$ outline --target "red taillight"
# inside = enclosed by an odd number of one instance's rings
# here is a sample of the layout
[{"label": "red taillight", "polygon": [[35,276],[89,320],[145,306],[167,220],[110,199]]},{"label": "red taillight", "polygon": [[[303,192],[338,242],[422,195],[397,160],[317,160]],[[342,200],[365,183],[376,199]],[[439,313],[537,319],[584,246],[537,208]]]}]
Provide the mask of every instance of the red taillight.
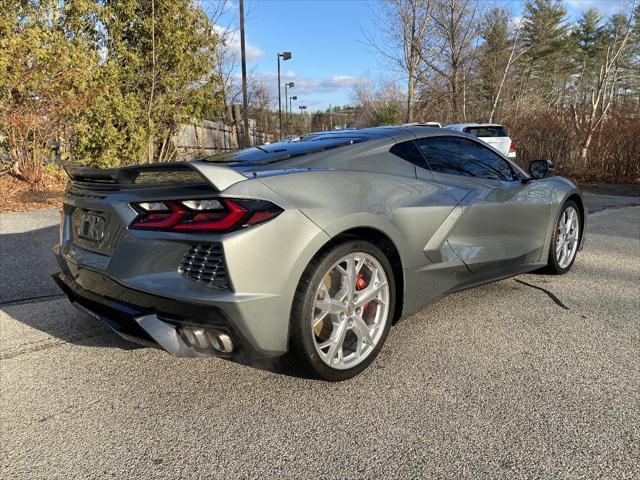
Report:
[{"label": "red taillight", "polygon": [[208,212],[198,213],[190,217],[175,225],[174,230],[187,231],[222,231],[230,229],[239,223],[246,215],[248,210],[231,200],[224,200],[223,204],[229,209],[225,212]]},{"label": "red taillight", "polygon": [[282,209],[273,204],[264,201],[220,199],[218,200],[175,200],[159,202],[141,202],[132,205],[139,215],[131,224],[129,228],[138,229],[163,230],[197,233],[216,232],[223,232],[257,224],[273,218],[281,213]]},{"label": "red taillight", "polygon": [[136,228],[155,229],[164,229],[173,227],[183,218],[186,213],[185,209],[176,202],[166,202],[167,211],[141,211],[139,209],[140,214],[134,221],[131,226]]},{"label": "red taillight", "polygon": [[516,143],[513,141],[512,140],[510,145],[509,152],[509,153],[516,152]]},{"label": "red taillight", "polygon": [[253,213],[251,217],[248,219],[247,224],[252,225],[257,224],[275,217],[282,212],[278,210],[276,211],[262,211]]}]

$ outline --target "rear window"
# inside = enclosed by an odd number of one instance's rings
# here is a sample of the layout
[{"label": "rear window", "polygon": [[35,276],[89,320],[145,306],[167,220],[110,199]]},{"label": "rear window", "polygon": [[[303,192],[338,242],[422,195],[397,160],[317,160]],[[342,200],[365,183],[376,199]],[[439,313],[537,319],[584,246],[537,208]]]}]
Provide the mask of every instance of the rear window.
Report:
[{"label": "rear window", "polygon": [[407,141],[394,145],[389,152],[411,163],[419,166],[423,168],[428,168],[425,159],[420,150],[416,145],[414,141]]},{"label": "rear window", "polygon": [[282,141],[264,145],[219,154],[208,157],[203,157],[202,159],[210,162],[233,163],[250,163],[254,164],[267,163],[271,163],[308,154],[346,146],[365,141],[367,137],[361,137],[345,135],[320,135],[301,139],[296,141]]},{"label": "rear window", "polygon": [[507,131],[504,127],[500,126],[480,126],[476,127],[466,127],[464,130],[465,132],[480,138],[485,137],[508,137]]}]

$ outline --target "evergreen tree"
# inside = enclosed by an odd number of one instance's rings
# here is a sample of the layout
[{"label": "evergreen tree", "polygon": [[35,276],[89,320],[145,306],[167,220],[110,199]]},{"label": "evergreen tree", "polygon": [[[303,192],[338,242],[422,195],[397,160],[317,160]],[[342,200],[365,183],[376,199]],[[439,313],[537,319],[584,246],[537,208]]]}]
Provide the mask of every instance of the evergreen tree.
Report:
[{"label": "evergreen tree", "polygon": [[501,8],[494,8],[488,12],[481,26],[480,35],[482,42],[478,49],[478,96],[480,111],[485,112],[491,111],[495,99],[498,94],[505,70],[508,64],[513,40],[509,32],[509,24],[510,16],[508,12]]},{"label": "evergreen tree", "polygon": [[630,53],[630,68],[631,78],[629,82],[628,91],[630,99],[635,99],[640,109],[640,3],[638,3],[635,8],[633,14],[633,34],[631,38]]},{"label": "evergreen tree", "polygon": [[[205,13],[190,0],[106,0],[100,18],[105,34],[105,61],[101,73],[102,94],[80,119],[79,126],[83,133],[76,144],[74,153],[80,158],[112,164],[120,159],[131,162],[148,161],[161,161],[172,158],[173,152],[170,139],[178,124],[220,110],[222,103],[219,79],[214,71],[217,37]],[[105,135],[113,138],[114,144],[106,140]],[[95,128],[96,121],[101,128]]]},{"label": "evergreen tree", "polygon": [[567,59],[571,52],[571,47],[569,39],[569,27],[566,17],[566,10],[558,0],[530,0],[525,6],[522,37],[523,46],[527,49],[526,54],[526,84],[531,98],[537,97],[541,105],[559,105],[563,99],[567,82],[571,72],[571,66]]},{"label": "evergreen tree", "polygon": [[602,23],[602,17],[596,9],[589,9],[582,14],[572,32],[572,39],[575,43],[578,63],[582,63],[588,59],[592,59],[601,54],[605,41],[605,29]]},{"label": "evergreen tree", "polygon": [[624,101],[627,97],[635,97],[639,94],[640,80],[638,76],[640,72],[638,63],[640,60],[640,46],[637,34],[638,30],[637,25],[638,11],[637,7],[630,17],[623,13],[619,13],[611,15],[604,29],[604,37],[603,41],[605,45],[603,54],[607,54],[616,49],[623,41],[628,32],[630,33],[626,47],[621,52],[618,59],[615,61],[614,68],[619,88],[611,92],[612,99],[616,102]]},{"label": "evergreen tree", "polygon": [[164,161],[172,158],[175,152],[170,140],[178,123],[214,114],[221,106],[219,79],[213,72],[219,40],[202,8],[192,0],[4,0],[0,12],[0,138],[9,154],[14,172],[36,179],[44,162],[53,155],[98,166],[113,166],[144,161]]},{"label": "evergreen tree", "polygon": [[61,150],[65,139],[67,122],[77,111],[85,108],[93,100],[92,80],[98,66],[98,55],[93,46],[93,29],[86,27],[83,18],[92,14],[93,2],[83,1],[69,1],[63,6],[56,0],[10,1],[4,4],[0,17],[0,137],[4,137],[5,147],[8,151],[13,172],[34,182],[39,179],[43,164]]}]

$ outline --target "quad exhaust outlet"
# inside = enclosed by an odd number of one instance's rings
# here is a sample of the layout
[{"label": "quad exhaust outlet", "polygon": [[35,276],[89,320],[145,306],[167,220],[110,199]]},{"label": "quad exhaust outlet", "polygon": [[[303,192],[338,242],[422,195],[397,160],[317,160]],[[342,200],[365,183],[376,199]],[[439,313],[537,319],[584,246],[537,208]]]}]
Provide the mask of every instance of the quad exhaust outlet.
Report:
[{"label": "quad exhaust outlet", "polygon": [[223,332],[216,330],[212,330],[195,327],[180,327],[178,330],[180,337],[190,346],[199,350],[205,350],[212,348],[221,353],[232,353],[234,349],[234,345],[229,335]]}]

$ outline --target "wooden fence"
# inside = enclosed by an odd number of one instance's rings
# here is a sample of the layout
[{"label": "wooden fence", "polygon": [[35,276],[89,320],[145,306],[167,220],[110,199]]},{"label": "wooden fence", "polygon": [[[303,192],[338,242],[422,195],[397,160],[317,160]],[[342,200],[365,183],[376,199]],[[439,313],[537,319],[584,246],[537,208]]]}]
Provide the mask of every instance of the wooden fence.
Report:
[{"label": "wooden fence", "polygon": [[[243,144],[244,127],[242,123],[226,124],[222,120],[214,121],[204,120],[196,124],[186,124],[180,125],[173,139],[174,144],[177,149],[177,159],[184,160],[193,158],[203,154],[214,154],[237,149]],[[249,145],[259,145],[271,142],[273,138],[258,129],[254,120],[249,119]]]}]

